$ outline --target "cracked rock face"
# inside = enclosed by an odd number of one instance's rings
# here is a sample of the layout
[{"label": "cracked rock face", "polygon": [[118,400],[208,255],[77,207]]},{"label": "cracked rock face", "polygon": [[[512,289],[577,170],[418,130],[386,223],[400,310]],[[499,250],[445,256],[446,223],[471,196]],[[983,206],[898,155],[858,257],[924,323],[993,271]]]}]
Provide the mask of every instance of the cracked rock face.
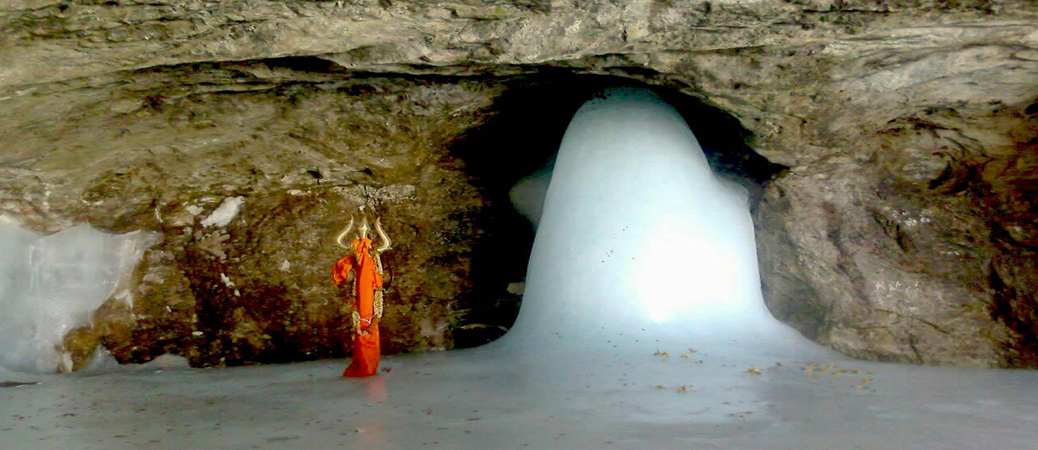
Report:
[{"label": "cracked rock face", "polygon": [[817,166],[796,168],[770,184],[757,211],[756,220],[763,281],[771,310],[807,335],[849,355],[870,359],[978,366],[1000,365],[1034,367],[1038,362],[1035,316],[1038,276],[1033,236],[1038,211],[1034,203],[1038,166],[1038,128],[1033,117],[1012,109],[995,108],[986,124],[976,118],[967,119],[948,110],[933,110],[911,119],[891,122],[874,148],[860,148],[865,158],[833,158]]},{"label": "cracked rock face", "polygon": [[[471,263],[502,211],[451,146],[495,117],[501,96],[562,75],[609,75],[671,89],[726,111],[746,129],[758,154],[790,168],[768,183],[754,212],[765,294],[771,311],[812,338],[855,357],[941,364],[1026,367],[1038,366],[1036,156],[1038,132],[1038,6],[1032,1],[666,1],[660,0],[570,1],[92,1],[19,0],[0,6],[0,209],[3,221],[48,234],[84,221],[107,231],[153,230],[165,235],[138,269],[134,310],[103,306],[66,344],[84,355],[99,342],[124,362],[146,360],[167,352],[188,356],[195,365],[281,361],[341,355],[346,307],[326,276],[338,252],[330,243],[348,211],[377,213],[398,245],[385,259],[394,275],[386,321],[387,349],[401,351],[451,347],[454,333],[480,308],[508,308],[506,286],[521,279],[500,280],[500,296],[463,300],[480,282]],[[230,199],[241,199],[237,208],[212,215]]]}]

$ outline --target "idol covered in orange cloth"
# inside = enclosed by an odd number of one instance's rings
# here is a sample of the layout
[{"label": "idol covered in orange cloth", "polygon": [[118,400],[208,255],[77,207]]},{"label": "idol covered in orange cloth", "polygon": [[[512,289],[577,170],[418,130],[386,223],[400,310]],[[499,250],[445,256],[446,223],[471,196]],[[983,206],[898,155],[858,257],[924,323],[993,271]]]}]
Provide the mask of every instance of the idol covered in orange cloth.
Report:
[{"label": "idol covered in orange cloth", "polygon": [[375,228],[383,244],[377,248],[373,248],[371,239],[366,236],[370,230],[366,216],[362,220],[356,238],[351,241],[352,248],[342,242],[352,229],[355,222],[352,217],[349,225],[337,238],[338,245],[347,250],[353,250],[352,254],[338,260],[333,269],[333,280],[337,286],[341,286],[348,281],[351,272],[356,271],[353,277],[354,310],[352,314],[353,330],[353,347],[352,362],[343,373],[343,377],[363,377],[375,375],[380,360],[379,335],[379,322],[383,309],[383,271],[380,254],[390,248],[391,242],[381,226],[380,219],[376,219]]}]

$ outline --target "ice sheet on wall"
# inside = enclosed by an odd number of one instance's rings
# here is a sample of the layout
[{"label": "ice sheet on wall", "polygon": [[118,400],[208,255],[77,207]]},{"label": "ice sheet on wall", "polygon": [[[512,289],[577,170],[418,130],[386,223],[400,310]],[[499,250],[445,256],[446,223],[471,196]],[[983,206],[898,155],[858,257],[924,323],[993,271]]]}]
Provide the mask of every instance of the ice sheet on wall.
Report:
[{"label": "ice sheet on wall", "polygon": [[42,238],[12,225],[0,224],[0,366],[15,371],[52,372],[68,365],[60,350],[60,345],[65,334],[75,327],[89,324],[92,313],[112,295],[132,305],[132,296],[126,287],[129,278],[145,250],[159,240],[157,233],[136,232],[120,235],[106,234],[84,224]]}]

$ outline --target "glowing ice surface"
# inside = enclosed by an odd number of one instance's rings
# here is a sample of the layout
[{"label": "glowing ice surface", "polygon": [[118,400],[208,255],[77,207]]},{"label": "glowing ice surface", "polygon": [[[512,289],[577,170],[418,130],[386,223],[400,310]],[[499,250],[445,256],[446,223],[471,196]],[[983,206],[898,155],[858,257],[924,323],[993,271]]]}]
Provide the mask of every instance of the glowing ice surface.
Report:
[{"label": "glowing ice surface", "polygon": [[[42,385],[0,389],[0,448],[77,449],[285,448],[442,449],[989,449],[1033,450],[1038,439],[1038,372],[955,369],[850,361],[804,341],[767,315],[760,301],[753,261],[753,241],[744,194],[715,180],[707,171],[687,129],[674,112],[644,91],[615,91],[612,97],[590,103],[577,114],[560,152],[537,237],[522,311],[515,330],[491,345],[462,351],[385,358],[379,377],[341,380],[342,361],[244,368],[121,373],[89,377],[47,377]],[[27,376],[0,371],[0,380],[28,381]]]},{"label": "glowing ice surface", "polygon": [[564,137],[547,192],[530,263],[520,317],[508,340],[540,341],[554,348],[575,345],[582,348],[602,346],[606,340],[625,345],[634,344],[633,332],[651,328],[652,338],[667,342],[696,340],[721,345],[738,343],[770,351],[817,351],[814,346],[770,316],[761,297],[754,238],[746,190],[714,176],[694,136],[678,112],[646,90],[612,89],[601,98],[588,102],[576,113]]}]

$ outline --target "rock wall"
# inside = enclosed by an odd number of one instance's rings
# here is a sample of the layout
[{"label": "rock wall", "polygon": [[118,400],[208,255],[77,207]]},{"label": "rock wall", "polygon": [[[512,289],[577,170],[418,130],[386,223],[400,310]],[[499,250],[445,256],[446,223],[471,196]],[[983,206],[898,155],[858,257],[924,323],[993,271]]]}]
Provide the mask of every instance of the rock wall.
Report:
[{"label": "rock wall", "polygon": [[[1035,295],[1034,159],[1038,98],[1038,5],[1032,0],[927,1],[777,0],[671,2],[662,0],[446,1],[109,1],[19,0],[0,6],[0,202],[4,220],[41,232],[53,232],[84,221],[110,231],[155,230],[166,240],[144,258],[135,309],[101,308],[82,348],[100,340],[124,360],[147,359],[165,351],[189,355],[195,364],[260,362],[337,355],[344,310],[326,301],[339,294],[324,282],[326,265],[338,255],[328,240],[350,212],[363,205],[381,214],[400,245],[388,258],[398,275],[389,295],[400,305],[395,350],[449,347],[454,319],[473,302],[458,300],[472,290],[471,255],[493,221],[493,200],[449,148],[495,115],[502,93],[519,92],[528,76],[610,75],[668,88],[724,110],[745,128],[757,153],[790,169],[769,184],[756,211],[765,292],[772,312],[813,338],[857,357],[945,364],[1034,367],[1038,317]],[[201,222],[226,198],[242,197],[241,213],[225,227],[203,227]]]},{"label": "rock wall", "polygon": [[763,280],[771,311],[810,337],[849,355],[869,359],[980,366],[1038,366],[1038,337],[1035,319],[1038,281],[1034,235],[1038,209],[1034,204],[1038,123],[1022,111],[994,107],[988,125],[968,124],[955,112],[936,110],[908,120],[891,121],[875,148],[862,148],[862,156],[830,159],[821,164],[793,169],[770,184],[755,215]]},{"label": "rock wall", "polygon": [[[458,300],[471,289],[471,256],[483,233],[472,224],[484,215],[485,199],[469,180],[461,161],[447,152],[448,143],[480,122],[496,88],[463,80],[445,83],[388,78],[354,79],[258,63],[184,67],[133,74],[152,82],[107,89],[102,100],[88,103],[72,95],[52,119],[8,130],[8,165],[31,165],[32,169],[5,169],[3,189],[5,219],[43,233],[85,221],[111,232],[145,229],[162,232],[163,242],[150,250],[139,268],[131,307],[115,298],[96,312],[92,327],[76,329],[65,340],[79,368],[100,343],[122,362],[141,362],[168,352],[189,357],[194,365],[237,364],[343,356],[350,331],[348,294],[330,283],[330,269],[343,252],[333,240],[352,215],[380,216],[395,245],[383,260],[394,276],[388,288],[385,347],[389,353],[453,347],[453,329],[465,313]],[[292,83],[250,83],[235,90],[235,77],[254,71],[275,80],[281,74]],[[210,216],[223,205],[236,206],[219,221]],[[205,82],[183,84],[184,77]]]}]

